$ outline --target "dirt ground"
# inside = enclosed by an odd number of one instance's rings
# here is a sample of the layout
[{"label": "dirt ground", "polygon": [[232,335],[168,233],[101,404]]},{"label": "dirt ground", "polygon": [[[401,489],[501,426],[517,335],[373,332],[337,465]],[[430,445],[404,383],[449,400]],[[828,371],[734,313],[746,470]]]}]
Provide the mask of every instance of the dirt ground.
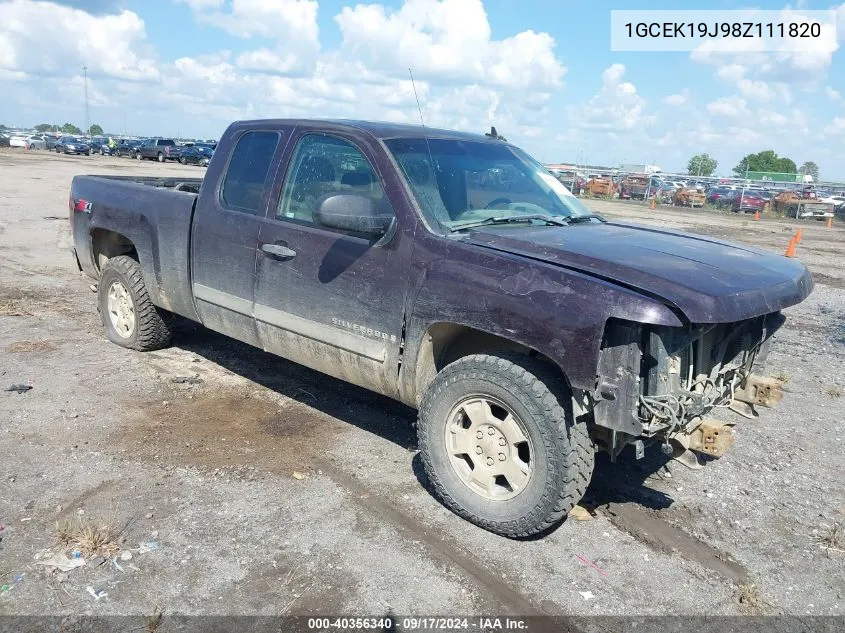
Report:
[{"label": "dirt ground", "polygon": [[[31,385],[27,393],[0,390],[0,614],[150,614],[157,608],[172,614],[380,614],[845,615],[845,492],[842,485],[845,386],[845,228],[804,220],[797,256],[811,268],[817,285],[809,300],[791,310],[770,358],[771,373],[787,381],[784,402],[755,421],[739,419],[736,445],[727,456],[693,472],[653,454],[612,464],[601,458],[585,504],[595,515],[588,521],[569,520],[546,537],[517,543],[482,531],[445,510],[428,492],[416,453],[412,410],[194,326],[181,326],[170,349],[143,355],[109,344],[102,331],[89,279],[78,274],[69,254],[68,193],[72,176],[85,173],[202,174],[203,169],[103,157],[62,157],[49,153],[0,149],[0,387]],[[661,207],[654,212],[633,203],[587,202],[607,218],[653,224],[742,241],[783,253],[796,222]],[[88,556],[86,566],[61,574],[40,563],[56,549],[57,525],[111,525],[119,549],[132,555]]]}]

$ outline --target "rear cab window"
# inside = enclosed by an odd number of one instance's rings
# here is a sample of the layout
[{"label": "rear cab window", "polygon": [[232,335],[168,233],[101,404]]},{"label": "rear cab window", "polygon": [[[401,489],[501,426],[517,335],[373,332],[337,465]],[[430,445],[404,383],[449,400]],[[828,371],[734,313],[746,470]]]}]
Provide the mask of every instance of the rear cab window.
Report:
[{"label": "rear cab window", "polygon": [[260,207],[264,196],[267,178],[280,136],[276,131],[255,130],[246,132],[240,136],[231,155],[223,181],[220,198],[224,207],[233,210],[254,215],[261,215]]}]

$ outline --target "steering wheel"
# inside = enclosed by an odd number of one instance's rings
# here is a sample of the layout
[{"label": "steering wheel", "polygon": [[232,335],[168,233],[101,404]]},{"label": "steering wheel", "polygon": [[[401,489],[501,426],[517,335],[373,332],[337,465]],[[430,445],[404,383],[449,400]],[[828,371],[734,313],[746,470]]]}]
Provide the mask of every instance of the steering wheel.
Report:
[{"label": "steering wheel", "polygon": [[486,209],[490,209],[495,206],[499,204],[512,204],[512,202],[509,198],[501,197],[493,200],[486,204],[484,208]]}]

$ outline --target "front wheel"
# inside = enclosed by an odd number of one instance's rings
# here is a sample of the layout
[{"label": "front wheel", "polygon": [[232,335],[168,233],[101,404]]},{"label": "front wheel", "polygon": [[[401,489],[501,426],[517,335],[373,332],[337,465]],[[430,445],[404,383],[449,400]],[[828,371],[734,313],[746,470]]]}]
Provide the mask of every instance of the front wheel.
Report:
[{"label": "front wheel", "polygon": [[180,157],[179,162],[183,165],[187,165],[188,160],[184,157]]},{"label": "front wheel", "polygon": [[418,418],[418,440],[422,462],[435,493],[446,506],[460,516],[488,530],[512,538],[529,537],[555,526],[583,496],[593,471],[594,451],[584,420],[573,420],[569,392],[561,375],[552,367],[526,356],[502,354],[467,356],[449,365],[439,373],[424,395]]},{"label": "front wheel", "polygon": [[135,156],[139,161],[143,160],[143,157],[141,153],[139,152],[137,152]]},{"label": "front wheel", "polygon": [[157,155],[157,158],[158,162],[162,163],[165,162],[165,158],[163,154],[160,151]]},{"label": "front wheel", "polygon": [[110,258],[102,268],[98,290],[98,300],[100,313],[109,340],[121,346],[141,351],[150,351],[166,347],[170,341],[171,333],[168,313],[156,307],[152,302],[146,289],[140,264],[130,257],[124,255]]}]

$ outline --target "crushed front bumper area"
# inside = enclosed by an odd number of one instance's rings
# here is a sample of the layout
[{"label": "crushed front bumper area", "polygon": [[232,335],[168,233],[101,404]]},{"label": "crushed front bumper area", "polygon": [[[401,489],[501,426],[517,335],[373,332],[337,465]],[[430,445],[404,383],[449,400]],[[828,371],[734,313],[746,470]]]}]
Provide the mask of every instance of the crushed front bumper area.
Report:
[{"label": "crushed front bumper area", "polygon": [[710,417],[715,409],[728,408],[748,418],[758,417],[755,407],[773,407],[783,398],[782,383],[762,374],[774,333],[785,320],[779,312],[735,323],[696,325],[685,328],[650,328],[627,322],[609,323],[600,356],[599,376],[595,393],[591,395],[596,443],[615,459],[626,445],[634,444],[637,457],[643,455],[643,443],[659,443],[664,453],[693,468],[702,466],[697,455],[719,458],[734,444],[733,424]]}]

